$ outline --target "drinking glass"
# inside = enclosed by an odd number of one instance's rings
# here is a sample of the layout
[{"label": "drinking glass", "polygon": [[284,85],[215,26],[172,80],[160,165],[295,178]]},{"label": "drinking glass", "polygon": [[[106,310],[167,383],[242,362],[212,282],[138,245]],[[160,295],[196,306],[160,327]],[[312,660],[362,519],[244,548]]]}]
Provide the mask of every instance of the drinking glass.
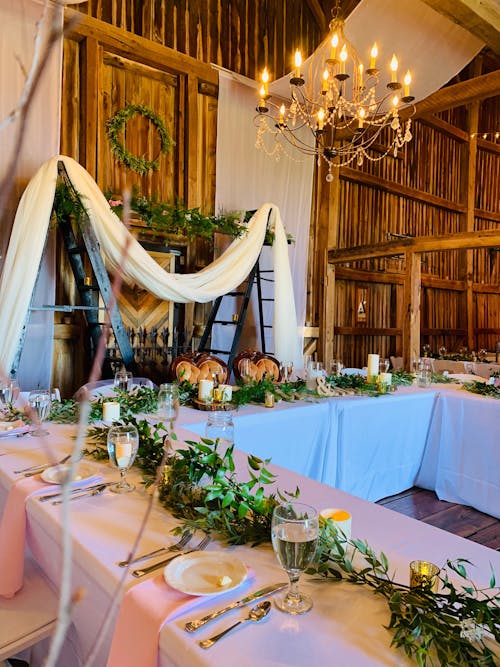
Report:
[{"label": "drinking glass", "polygon": [[114,387],[118,389],[121,392],[128,392],[132,389],[133,379],[133,374],[130,372],[123,369],[119,371],[115,374],[114,383]]},{"label": "drinking glass", "polygon": [[439,346],[438,352],[441,359],[443,359],[445,356],[447,352],[447,350],[445,346],[441,346],[440,348]]},{"label": "drinking glass", "polygon": [[49,389],[40,389],[29,392],[28,402],[31,409],[35,426],[30,432],[30,435],[39,437],[48,435],[49,433],[42,425],[49,415],[51,407],[51,393]]},{"label": "drinking glass", "polygon": [[234,425],[231,412],[215,410],[209,414],[205,430],[205,436],[214,442],[218,440],[222,446],[228,447],[234,444]]},{"label": "drinking glass", "polygon": [[8,379],[10,380],[4,381],[0,381],[0,406],[8,408],[7,407],[16,401],[18,397],[19,393],[19,387],[17,381]]},{"label": "drinking glass", "polygon": [[170,383],[160,385],[158,396],[158,416],[163,419],[172,423],[177,419],[179,407],[179,394],[177,385]]},{"label": "drinking glass", "polygon": [[343,362],[339,359],[331,359],[329,363],[329,370],[330,374],[336,376],[340,375],[344,367]]},{"label": "drinking glass", "polygon": [[133,463],[137,454],[139,439],[137,428],[133,425],[124,425],[111,427],[108,432],[107,443],[108,453],[111,461],[120,470],[120,481],[108,488],[113,492],[122,494],[130,492],[135,489],[135,485],[128,483],[126,479],[126,473]]},{"label": "drinking glass", "polygon": [[384,358],[379,360],[379,375],[382,373],[387,373],[389,369],[390,363],[389,359],[388,358]]},{"label": "drinking glass", "polygon": [[280,365],[281,367],[282,379],[285,383],[291,381],[293,370],[293,362],[291,361],[283,361]]},{"label": "drinking glass", "polygon": [[251,372],[251,363],[250,359],[245,358],[240,361],[240,372],[241,378],[244,384],[248,384],[252,381]]},{"label": "drinking glass", "polygon": [[419,358],[418,369],[418,386],[424,388],[430,386],[432,379],[432,363],[431,359],[425,357],[420,359]]},{"label": "drinking glass", "polygon": [[297,502],[289,502],[275,507],[273,512],[271,534],[273,547],[279,563],[286,571],[290,580],[289,591],[275,598],[275,604],[280,610],[293,615],[305,613],[311,609],[313,605],[312,599],[301,593],[298,587],[301,572],[305,571],[314,559],[318,541],[319,532],[317,511],[311,506]]}]

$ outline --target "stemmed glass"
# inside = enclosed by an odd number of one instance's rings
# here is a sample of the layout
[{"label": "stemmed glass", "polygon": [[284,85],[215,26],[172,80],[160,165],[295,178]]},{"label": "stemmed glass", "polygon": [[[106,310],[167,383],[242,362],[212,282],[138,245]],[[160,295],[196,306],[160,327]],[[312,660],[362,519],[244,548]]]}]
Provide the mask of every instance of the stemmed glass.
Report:
[{"label": "stemmed glass", "polygon": [[14,402],[17,398],[19,394],[19,388],[18,384],[16,380],[8,380],[6,381],[0,381],[0,405],[2,408],[6,408]]},{"label": "stemmed glass", "polygon": [[125,369],[123,369],[118,371],[115,375],[114,382],[114,387],[118,389],[121,392],[130,392],[132,388],[133,382],[133,374]]},{"label": "stemmed glass", "polygon": [[30,392],[28,398],[28,402],[33,414],[33,419],[36,425],[30,432],[30,435],[37,437],[45,436],[49,434],[49,431],[42,426],[43,422],[47,419],[50,413],[51,405],[51,391],[48,389],[39,389]]},{"label": "stemmed glass", "polygon": [[305,504],[297,502],[289,502],[275,507],[273,514],[271,532],[273,548],[280,564],[286,570],[290,580],[290,585],[287,592],[276,598],[275,603],[280,610],[293,615],[305,613],[311,609],[313,605],[312,599],[298,591],[298,585],[301,572],[305,571],[313,560],[316,552],[319,534],[318,514],[314,508]]},{"label": "stemmed glass", "polygon": [[282,361],[281,366],[282,378],[285,383],[291,381],[293,370],[293,362],[291,361]]},{"label": "stemmed glass", "polygon": [[389,370],[390,362],[388,358],[381,358],[379,362],[379,374],[381,373],[385,373]]},{"label": "stemmed glass", "polygon": [[137,428],[133,425],[128,425],[114,426],[109,429],[107,439],[107,445],[109,456],[113,464],[119,469],[121,478],[119,482],[109,487],[112,492],[119,493],[127,493],[134,490],[135,486],[127,482],[126,477],[127,472],[134,462],[138,450],[139,438]]}]

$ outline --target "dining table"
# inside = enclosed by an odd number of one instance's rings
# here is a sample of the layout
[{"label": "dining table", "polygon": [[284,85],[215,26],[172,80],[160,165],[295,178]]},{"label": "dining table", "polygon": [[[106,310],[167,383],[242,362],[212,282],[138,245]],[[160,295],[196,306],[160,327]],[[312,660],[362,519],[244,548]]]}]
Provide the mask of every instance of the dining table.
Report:
[{"label": "dining table", "polygon": [[[360,666],[416,664],[401,650],[390,646],[392,634],[386,627],[391,616],[385,601],[362,586],[321,580],[303,574],[300,587],[314,599],[313,610],[301,616],[288,616],[274,607],[264,621],[244,625],[207,650],[197,644],[249,613],[247,607],[233,611],[192,634],[185,631],[185,622],[204,615],[269,584],[286,581],[286,575],[278,563],[270,544],[230,546],[213,538],[206,551],[228,553],[246,564],[247,576],[238,589],[215,596],[191,596],[178,602],[174,591],[162,580],[162,568],[139,580],[116,564],[127,557],[140,529],[149,498],[138,471],[133,471],[130,477],[137,484],[134,492],[122,495],[111,493],[107,487],[100,495],[86,497],[68,504],[69,517],[66,526],[71,553],[71,586],[75,594],[71,624],[62,647],[57,667],[79,667],[86,664],[106,667],[111,647],[121,640],[115,633],[123,601],[128,594],[151,581],[159,588],[156,595],[172,601],[172,607],[152,645],[140,647],[146,636],[134,622],[127,630],[141,649],[152,651],[159,667],[235,667],[325,665],[331,662]],[[500,577],[500,553],[400,514],[271,462],[267,466],[276,476],[275,486],[284,491],[300,490],[300,499],[316,508],[343,508],[352,515],[352,535],[386,554],[394,580],[408,584],[410,560],[424,559],[443,566],[447,559],[468,558],[471,578],[480,586],[488,586],[492,567]],[[28,494],[25,503],[26,523],[25,544],[56,591],[61,585],[64,510],[61,505],[39,501],[38,494],[54,490],[54,485],[40,483],[42,489]],[[53,461],[70,452],[74,444],[75,426],[48,424],[49,437],[3,438],[0,445],[0,512],[3,512],[11,492],[20,482],[18,470],[47,460],[49,445]],[[176,541],[171,531],[179,522],[155,499],[137,551],[142,552]],[[117,470],[107,462],[85,460],[88,474],[108,482],[117,478]],[[179,448],[188,440],[197,440],[197,433],[185,426],[185,414],[180,413],[176,430]],[[239,479],[248,479],[246,452],[236,449],[235,460]],[[32,651],[31,666],[41,665],[47,649],[44,641]],[[314,415],[327,408],[312,404]],[[96,649],[96,636],[103,635],[101,645]],[[200,424],[199,414],[192,421]]]}]

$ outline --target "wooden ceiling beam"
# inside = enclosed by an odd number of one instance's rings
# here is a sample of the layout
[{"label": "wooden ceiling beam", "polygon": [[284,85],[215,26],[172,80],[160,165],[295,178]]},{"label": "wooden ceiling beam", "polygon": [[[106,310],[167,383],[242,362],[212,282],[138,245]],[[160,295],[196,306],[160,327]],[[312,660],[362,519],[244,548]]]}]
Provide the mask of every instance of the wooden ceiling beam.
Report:
[{"label": "wooden ceiling beam", "polygon": [[500,55],[500,7],[497,0],[424,0],[425,3],[439,13],[445,16],[477,37],[482,41],[498,55]]},{"label": "wooden ceiling beam", "polygon": [[[464,105],[498,95],[500,90],[500,69],[453,85],[442,88],[415,105],[415,118],[428,114],[437,113],[449,109]],[[404,109],[401,113],[401,118],[406,118],[409,114]]]},{"label": "wooden ceiling beam", "polygon": [[328,254],[328,261],[334,264],[402,254],[408,251],[414,253],[444,251],[459,249],[484,248],[500,246],[500,230],[493,229],[470,232],[461,232],[440,236],[416,237],[384,242],[374,245],[357,247],[346,249],[329,249]]},{"label": "wooden ceiling beam", "polygon": [[306,3],[314,17],[322,33],[326,33],[328,29],[328,22],[325,14],[320,4],[319,0],[306,0]]}]

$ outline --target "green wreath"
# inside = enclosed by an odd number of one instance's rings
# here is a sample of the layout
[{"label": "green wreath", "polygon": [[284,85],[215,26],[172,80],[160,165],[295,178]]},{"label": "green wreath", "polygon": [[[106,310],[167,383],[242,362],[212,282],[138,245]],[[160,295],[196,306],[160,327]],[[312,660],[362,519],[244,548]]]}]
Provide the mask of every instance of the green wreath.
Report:
[{"label": "green wreath", "polygon": [[129,104],[118,112],[106,122],[106,128],[108,139],[111,145],[111,149],[117,160],[133,171],[141,175],[146,175],[150,170],[157,171],[159,167],[158,158],[152,160],[148,160],[143,157],[138,157],[127,151],[123,144],[119,138],[120,133],[122,133],[128,120],[136,114],[141,115],[151,121],[156,128],[160,139],[160,154],[164,154],[169,152],[174,144],[162,119],[151,109],[145,106],[136,104]]}]

